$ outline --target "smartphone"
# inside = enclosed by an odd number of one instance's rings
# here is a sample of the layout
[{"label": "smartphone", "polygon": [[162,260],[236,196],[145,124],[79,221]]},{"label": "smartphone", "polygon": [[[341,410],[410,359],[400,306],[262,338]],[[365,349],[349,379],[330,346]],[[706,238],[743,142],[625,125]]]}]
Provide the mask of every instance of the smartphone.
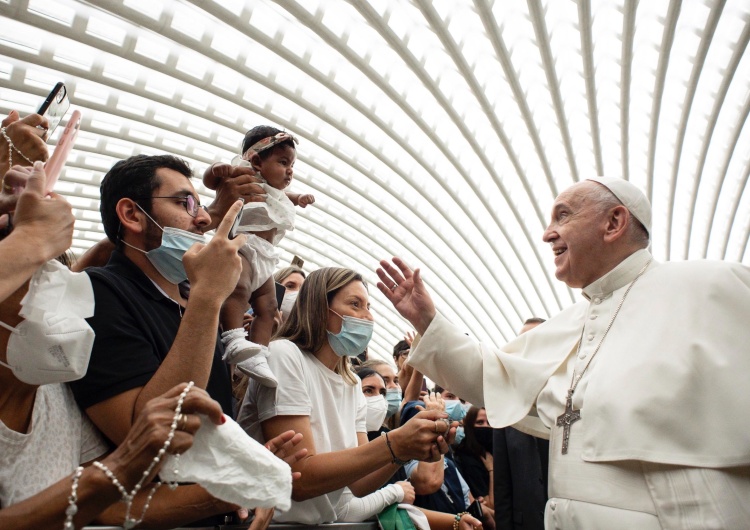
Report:
[{"label": "smartphone", "polygon": [[75,110],[71,116],[57,144],[53,153],[45,164],[45,172],[47,176],[45,194],[51,193],[59,177],[61,171],[75,142],[79,130],[81,115],[80,111]]},{"label": "smartphone", "polygon": [[58,82],[38,109],[37,114],[46,117],[49,125],[47,138],[50,138],[52,134],[68,110],[70,105],[67,95],[67,90],[63,82]]},{"label": "smartphone", "polygon": [[232,225],[229,231],[228,238],[231,240],[235,239],[242,215],[244,210],[241,208],[234,220]]},{"label": "smartphone", "polygon": [[277,282],[275,282],[275,287],[276,291],[275,291],[278,309],[280,310],[284,297],[286,289],[283,285]]},{"label": "smartphone", "polygon": [[467,508],[468,513],[477,519],[481,521],[483,518],[483,511],[481,503],[476,500]]}]

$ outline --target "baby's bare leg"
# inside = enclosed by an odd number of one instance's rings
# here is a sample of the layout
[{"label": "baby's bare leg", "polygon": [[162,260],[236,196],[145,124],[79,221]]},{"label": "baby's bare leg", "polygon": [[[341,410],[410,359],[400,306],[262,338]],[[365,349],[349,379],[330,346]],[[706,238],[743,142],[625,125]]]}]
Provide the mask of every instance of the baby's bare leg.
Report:
[{"label": "baby's bare leg", "polygon": [[250,340],[258,344],[268,345],[274,331],[275,319],[278,312],[278,305],[273,277],[271,277],[253,293],[250,299],[250,303],[253,308],[254,318],[250,330]]},{"label": "baby's bare leg", "polygon": [[252,267],[242,255],[242,269],[238,283],[235,289],[226,300],[222,306],[220,313],[220,322],[223,330],[226,331],[243,327],[243,317],[250,305],[249,301],[252,294],[250,288],[253,277]]}]

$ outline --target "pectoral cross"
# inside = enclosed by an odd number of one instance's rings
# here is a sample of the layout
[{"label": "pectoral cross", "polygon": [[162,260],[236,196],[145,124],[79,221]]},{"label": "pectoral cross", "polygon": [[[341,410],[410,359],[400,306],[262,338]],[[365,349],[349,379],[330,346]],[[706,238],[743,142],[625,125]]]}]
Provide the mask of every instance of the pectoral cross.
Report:
[{"label": "pectoral cross", "polygon": [[556,425],[563,428],[562,454],[567,454],[571,425],[581,419],[580,410],[574,410],[572,406],[572,398],[574,389],[570,388],[568,392],[565,409],[564,413],[557,417]]}]

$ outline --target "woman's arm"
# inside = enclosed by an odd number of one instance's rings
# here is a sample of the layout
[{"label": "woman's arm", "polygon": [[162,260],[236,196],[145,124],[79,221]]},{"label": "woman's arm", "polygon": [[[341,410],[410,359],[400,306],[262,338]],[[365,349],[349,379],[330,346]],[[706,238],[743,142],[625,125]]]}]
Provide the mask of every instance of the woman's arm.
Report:
[{"label": "woman's arm", "polygon": [[[453,530],[456,517],[456,515],[452,514],[423,509],[420,509],[426,516],[430,526],[431,530]],[[481,522],[464,511],[464,515],[460,515],[459,524],[459,530],[472,530],[475,528],[481,528]]]},{"label": "woman's arm", "polygon": [[[304,435],[299,447],[307,450],[307,455],[299,461],[292,465],[292,471],[301,472],[301,478],[293,482],[292,498],[296,501],[302,501],[322,495],[353,484],[375,472],[392,474],[397,468],[392,462],[393,457],[386,443],[386,438],[382,437],[354,448],[320,454],[316,452],[309,416],[276,416],[261,423],[264,439],[269,439],[291,429]],[[421,459],[419,460],[438,459],[441,451],[447,452],[448,448],[443,436],[448,426],[442,421],[436,421],[446,414],[425,411],[420,413],[404,426],[389,433],[392,451],[400,460]],[[353,487],[364,492],[380,479],[380,474],[376,473],[369,479]],[[387,480],[388,474],[380,483]]]},{"label": "woman's arm", "polygon": [[[363,497],[375,491],[379,488],[397,471],[400,466],[392,463],[375,470],[364,477],[350,484],[349,487],[356,497]],[[357,433],[359,446],[365,445],[369,443],[366,433]]]},{"label": "woman's arm", "polygon": [[[72,475],[61,480],[39,493],[23,501],[0,510],[0,528],[12,528],[18,530],[35,530],[41,528],[62,528],[65,520],[65,511],[69,505],[68,499],[71,494],[72,480]],[[82,526],[90,521],[99,513],[107,507],[120,499],[120,493],[103,473],[95,468],[89,467],[84,470],[78,482],[77,497],[77,504],[78,511],[74,518],[75,527]]]},{"label": "woman's arm", "polygon": [[[148,403],[139,416],[122,444],[101,462],[116,476],[127,491],[131,491],[149,465],[163,447],[171,428],[178,399],[186,385],[183,383]],[[11,528],[19,530],[62,527],[72,488],[72,475],[59,481],[30,498],[0,510],[0,528]],[[73,521],[76,527],[82,527],[107,507],[121,498],[120,492],[103,472],[94,466],[84,469],[78,481],[76,511]],[[223,417],[220,406],[201,389],[193,388],[184,398],[182,409],[187,417],[184,428],[175,431],[168,452],[172,454],[185,452],[192,444],[194,434],[200,426],[200,420],[195,414],[206,414],[215,424],[220,424]],[[152,470],[150,478],[158,472],[158,467]]]}]

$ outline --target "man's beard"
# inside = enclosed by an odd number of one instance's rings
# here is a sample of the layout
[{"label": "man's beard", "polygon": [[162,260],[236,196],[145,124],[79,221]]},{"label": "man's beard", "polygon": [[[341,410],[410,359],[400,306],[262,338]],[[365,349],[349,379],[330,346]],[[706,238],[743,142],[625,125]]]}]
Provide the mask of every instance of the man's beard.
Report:
[{"label": "man's beard", "polygon": [[162,229],[157,226],[152,220],[147,218],[147,222],[146,229],[144,235],[144,250],[148,252],[149,251],[159,247],[161,245],[162,237]]}]

